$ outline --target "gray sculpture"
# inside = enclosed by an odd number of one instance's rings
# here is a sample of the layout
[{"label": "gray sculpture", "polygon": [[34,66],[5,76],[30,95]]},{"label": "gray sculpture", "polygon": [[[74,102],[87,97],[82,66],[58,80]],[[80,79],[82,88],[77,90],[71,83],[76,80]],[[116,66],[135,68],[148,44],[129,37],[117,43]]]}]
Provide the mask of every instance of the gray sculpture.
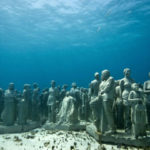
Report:
[{"label": "gray sculpture", "polygon": [[[150,80],[146,81],[144,83],[143,89],[145,96],[145,101],[147,110],[148,122],[150,125]],[[150,71],[148,74],[148,75],[150,79]]]},{"label": "gray sculpture", "polygon": [[75,98],[71,96],[69,92],[67,92],[65,98],[63,100],[62,105],[60,111],[58,115],[58,124],[74,124],[78,123],[78,111],[76,107],[76,100]]},{"label": "gray sculpture", "polygon": [[119,85],[115,88],[115,100],[116,98],[114,107],[115,115],[115,119],[117,127],[117,128],[122,129],[123,129],[124,124],[123,113],[123,102],[122,95],[124,82],[123,80],[119,81]]},{"label": "gray sculpture", "polygon": [[51,83],[51,87],[49,89],[49,95],[47,103],[48,109],[48,118],[49,122],[51,122],[55,123],[56,119],[56,110],[55,112],[56,107],[57,93],[57,89],[55,88],[55,84],[56,84],[54,80],[52,80]]},{"label": "gray sculpture", "polygon": [[32,99],[32,120],[35,121],[39,121],[40,117],[39,119],[40,116],[39,115],[39,104],[40,100],[39,95],[40,90],[37,83],[34,83],[33,86],[34,90],[33,88]]},{"label": "gray sculpture", "polygon": [[135,112],[132,112],[132,118],[131,116],[132,124],[132,131],[133,135],[135,138],[142,137],[146,136],[146,131],[148,122],[147,121],[147,113],[146,108],[143,104],[141,100],[138,100],[137,104],[135,106],[134,110],[131,110]]},{"label": "gray sculpture", "polygon": [[131,90],[131,84],[128,82],[127,81],[124,85],[124,89],[122,93],[123,105],[123,109],[124,123],[125,132],[130,132],[131,128],[130,112],[130,104],[128,100],[129,95]]},{"label": "gray sculpture", "polygon": [[98,99],[99,101],[98,94],[100,81],[99,77],[99,73],[97,71],[94,75],[95,79],[92,81],[91,82],[89,90],[89,91],[88,95],[89,93],[90,103],[90,107],[92,115],[92,118],[93,122],[98,129],[99,127],[100,118],[99,114],[100,112],[99,110],[101,109],[99,103]]},{"label": "gray sculpture", "polygon": [[99,87],[99,97],[102,101],[102,105],[101,120],[101,132],[107,134],[111,134],[115,133],[116,129],[115,125],[114,120],[112,109],[114,101],[115,87],[115,82],[113,78],[113,77],[110,76],[110,72],[108,70],[104,70],[103,72],[102,70],[101,76],[101,80],[102,80]]},{"label": "gray sculpture", "polygon": [[68,86],[69,85],[64,84],[62,87],[62,88],[60,95],[62,101],[66,95],[67,90]]},{"label": "gray sculpture", "polygon": [[4,98],[4,109],[2,113],[2,119],[5,125],[9,126],[14,124],[16,115],[16,93],[14,89],[14,83],[10,83],[9,85],[9,89],[5,91]]}]

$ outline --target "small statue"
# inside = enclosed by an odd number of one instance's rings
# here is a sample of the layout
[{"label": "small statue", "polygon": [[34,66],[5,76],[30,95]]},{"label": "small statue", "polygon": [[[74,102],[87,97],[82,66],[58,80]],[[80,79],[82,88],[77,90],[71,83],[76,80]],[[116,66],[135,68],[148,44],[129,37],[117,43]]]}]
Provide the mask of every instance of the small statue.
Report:
[{"label": "small statue", "polygon": [[146,135],[146,127],[148,123],[147,120],[147,115],[146,108],[143,104],[141,100],[138,100],[138,102],[135,106],[135,109],[131,111],[134,111],[132,116],[131,118],[132,122],[132,126],[133,136],[137,139],[139,137],[147,136]]},{"label": "small statue", "polygon": [[32,99],[32,120],[35,121],[39,121],[39,107],[40,101],[39,94],[40,90],[37,83],[34,83],[33,86],[34,90],[33,88]]},{"label": "small statue", "polygon": [[[150,126],[150,80],[147,81],[145,81],[144,84],[143,89],[145,96],[145,101],[147,110],[148,122]],[[148,74],[148,75],[150,79],[150,71]]]},{"label": "small statue", "polygon": [[62,86],[62,89],[60,95],[62,101],[66,95],[67,90],[68,86],[69,85],[65,84]]},{"label": "small statue", "polygon": [[101,132],[107,134],[112,134],[116,132],[116,129],[114,121],[113,113],[112,109],[114,101],[115,87],[115,82],[113,78],[113,77],[110,76],[110,72],[107,70],[103,70],[101,74],[101,80],[102,80],[99,87],[99,97],[102,101],[102,111],[101,116],[102,114],[101,121]]},{"label": "small statue", "polygon": [[100,117],[99,116],[100,110],[99,112],[100,108],[100,107],[98,95],[99,87],[100,83],[99,74],[97,71],[94,75],[95,78],[92,82],[91,80],[88,96],[89,94],[90,102],[90,106],[92,118],[92,120],[96,127],[99,128]]},{"label": "small statue", "polygon": [[49,89],[49,95],[47,103],[48,109],[48,118],[49,122],[51,122],[55,123],[56,121],[56,110],[55,112],[56,107],[57,95],[57,90],[55,86],[56,84],[54,80],[52,80],[51,83],[51,87]]},{"label": "small statue", "polygon": [[76,100],[75,98],[71,96],[69,92],[67,92],[65,98],[63,100],[62,105],[60,111],[58,115],[58,124],[74,124],[78,123],[78,111],[76,107]]},{"label": "small statue", "polygon": [[10,83],[9,85],[9,89],[5,91],[4,98],[4,109],[2,113],[2,119],[5,125],[10,126],[14,124],[16,117],[16,93],[14,89],[14,83]]}]

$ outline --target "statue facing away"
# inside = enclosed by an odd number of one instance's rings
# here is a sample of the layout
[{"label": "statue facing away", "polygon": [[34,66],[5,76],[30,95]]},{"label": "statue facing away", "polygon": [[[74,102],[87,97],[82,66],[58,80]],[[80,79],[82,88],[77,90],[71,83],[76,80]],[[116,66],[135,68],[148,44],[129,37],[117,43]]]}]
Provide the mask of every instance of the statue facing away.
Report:
[{"label": "statue facing away", "polygon": [[60,111],[58,115],[58,124],[74,124],[78,123],[78,111],[76,107],[76,100],[75,98],[71,96],[69,92],[67,92],[65,98],[63,100],[62,105]]}]

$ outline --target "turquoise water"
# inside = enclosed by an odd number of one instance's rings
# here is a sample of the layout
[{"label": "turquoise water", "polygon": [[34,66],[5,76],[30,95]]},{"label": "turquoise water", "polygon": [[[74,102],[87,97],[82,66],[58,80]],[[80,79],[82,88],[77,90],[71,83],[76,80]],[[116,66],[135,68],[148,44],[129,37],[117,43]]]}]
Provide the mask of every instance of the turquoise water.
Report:
[{"label": "turquoise water", "polygon": [[0,82],[0,87],[6,88],[9,82],[14,82],[17,88],[22,88],[24,83],[29,83],[38,82],[41,88],[49,86],[50,80],[54,79],[57,83],[61,85],[64,83],[71,84],[71,82],[76,81],[78,85],[87,87],[89,82],[93,79],[93,75],[96,71],[100,72],[104,69],[109,69],[116,80],[123,77],[123,69],[128,66],[132,71],[132,77],[138,82],[142,83],[148,78],[147,75],[150,70],[150,0],[65,0],[0,0]]}]

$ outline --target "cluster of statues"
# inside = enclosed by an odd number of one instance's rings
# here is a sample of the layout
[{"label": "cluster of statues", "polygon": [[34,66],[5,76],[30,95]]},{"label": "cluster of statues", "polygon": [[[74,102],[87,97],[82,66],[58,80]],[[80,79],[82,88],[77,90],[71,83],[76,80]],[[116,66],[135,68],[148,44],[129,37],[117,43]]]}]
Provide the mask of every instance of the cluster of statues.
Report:
[{"label": "cluster of statues", "polygon": [[[64,124],[76,124],[82,120],[88,122],[92,122],[97,128],[97,130],[103,134],[115,134],[117,131],[117,129],[122,129],[125,133],[130,134],[130,133],[136,138],[146,136],[146,132],[147,128],[150,123],[150,79],[142,84],[137,84],[131,77],[131,72],[129,68],[125,68],[123,72],[125,77],[119,80],[115,80],[110,74],[109,70],[103,70],[101,73],[101,79],[98,72],[94,73],[95,79],[89,84],[89,88],[77,87],[76,83],[72,83],[72,86],[70,90],[67,90],[68,86],[66,84],[61,87],[56,85],[55,81],[52,79],[50,88],[43,89],[40,93],[40,89],[37,83],[33,83],[33,90],[30,84],[25,84],[24,87],[23,92],[18,92],[15,89],[14,83],[10,83],[8,88],[4,93],[3,89],[0,89],[0,120],[4,125],[9,126],[16,124],[23,125],[27,123],[27,120],[37,121],[46,120],[51,123]],[[150,72],[149,75],[150,78]]]}]

